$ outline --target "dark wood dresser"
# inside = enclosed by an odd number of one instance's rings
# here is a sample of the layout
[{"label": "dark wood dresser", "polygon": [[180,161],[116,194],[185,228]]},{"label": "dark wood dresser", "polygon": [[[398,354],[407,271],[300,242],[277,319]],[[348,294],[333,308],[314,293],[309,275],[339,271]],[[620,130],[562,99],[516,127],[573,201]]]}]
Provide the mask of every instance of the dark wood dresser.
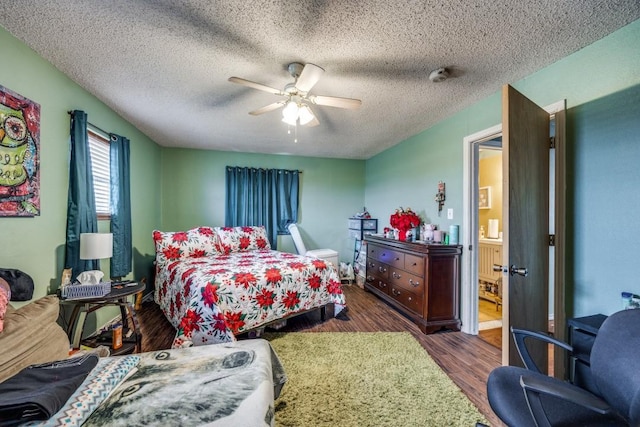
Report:
[{"label": "dark wood dresser", "polygon": [[396,240],[379,237],[367,236],[367,264],[365,288],[386,301],[413,320],[424,333],[431,333],[444,328],[455,330],[460,330],[459,309],[460,265],[462,246],[403,242]]}]

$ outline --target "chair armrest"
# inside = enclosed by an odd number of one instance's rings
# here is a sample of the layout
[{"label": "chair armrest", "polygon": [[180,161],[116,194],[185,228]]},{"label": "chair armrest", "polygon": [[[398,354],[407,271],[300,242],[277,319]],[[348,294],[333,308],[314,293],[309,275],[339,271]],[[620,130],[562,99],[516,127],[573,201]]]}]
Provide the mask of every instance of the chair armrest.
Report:
[{"label": "chair armrest", "polygon": [[540,399],[541,394],[549,396],[576,404],[602,415],[607,414],[611,412],[611,407],[602,399],[592,394],[585,390],[566,382],[546,377],[542,378],[537,375],[524,375],[520,376],[520,384],[524,391],[532,417],[538,426],[550,426]]},{"label": "chair armrest", "polygon": [[511,328],[515,343],[520,356],[524,364],[527,369],[535,372],[542,373],[531,357],[526,345],[525,339],[530,338],[534,338],[560,347],[572,353],[573,349],[572,346],[562,341],[556,339],[545,334],[538,332],[520,329]]}]

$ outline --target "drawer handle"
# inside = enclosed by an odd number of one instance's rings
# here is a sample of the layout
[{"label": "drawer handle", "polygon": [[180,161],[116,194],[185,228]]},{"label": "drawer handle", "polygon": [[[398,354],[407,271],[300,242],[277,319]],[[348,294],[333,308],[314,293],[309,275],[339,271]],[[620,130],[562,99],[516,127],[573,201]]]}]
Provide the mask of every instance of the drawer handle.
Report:
[{"label": "drawer handle", "polygon": [[413,286],[416,287],[420,286],[420,283],[417,281],[414,282],[412,279],[409,279],[409,283]]},{"label": "drawer handle", "polygon": [[417,263],[415,262],[411,265],[413,266],[417,266]]},{"label": "drawer handle", "polygon": [[392,288],[392,294],[395,296],[400,296],[401,294],[401,292],[397,291],[398,290]]},{"label": "drawer handle", "polygon": [[373,276],[367,276],[367,281],[372,282],[374,280]]},{"label": "drawer handle", "polygon": [[395,260],[398,261],[401,259],[398,257],[396,257]]},{"label": "drawer handle", "polygon": [[369,267],[373,268],[374,266],[375,268],[375,263],[371,262],[370,264],[369,262]]},{"label": "drawer handle", "polygon": [[411,302],[412,301],[412,297],[409,297],[408,300],[408,302]]},{"label": "drawer handle", "polygon": [[388,270],[387,269],[381,266],[378,268],[379,272],[384,273]]},{"label": "drawer handle", "polygon": [[379,281],[379,287],[382,288],[386,288],[387,284],[386,286],[386,283]]},{"label": "drawer handle", "polygon": [[392,274],[393,278],[398,279],[402,278],[401,277],[401,275],[396,273],[395,270]]}]

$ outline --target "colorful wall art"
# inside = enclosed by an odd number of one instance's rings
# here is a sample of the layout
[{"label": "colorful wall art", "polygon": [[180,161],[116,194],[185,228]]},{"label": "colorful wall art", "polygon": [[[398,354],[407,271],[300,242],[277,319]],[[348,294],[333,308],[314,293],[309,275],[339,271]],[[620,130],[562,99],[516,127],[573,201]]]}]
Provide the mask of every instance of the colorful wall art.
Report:
[{"label": "colorful wall art", "polygon": [[40,214],[39,148],[40,128],[40,105],[0,85],[0,216],[35,216]]}]

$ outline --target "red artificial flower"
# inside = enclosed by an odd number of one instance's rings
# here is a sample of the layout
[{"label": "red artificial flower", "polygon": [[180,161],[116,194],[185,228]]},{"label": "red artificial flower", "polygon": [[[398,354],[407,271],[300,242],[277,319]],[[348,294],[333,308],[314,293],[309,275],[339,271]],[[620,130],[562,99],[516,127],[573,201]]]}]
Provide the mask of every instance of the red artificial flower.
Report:
[{"label": "red artificial flower", "polygon": [[420,225],[421,221],[420,217],[416,214],[409,208],[405,209],[401,208],[395,211],[395,213],[390,216],[390,225],[394,228],[405,232],[412,228],[416,227]]}]

